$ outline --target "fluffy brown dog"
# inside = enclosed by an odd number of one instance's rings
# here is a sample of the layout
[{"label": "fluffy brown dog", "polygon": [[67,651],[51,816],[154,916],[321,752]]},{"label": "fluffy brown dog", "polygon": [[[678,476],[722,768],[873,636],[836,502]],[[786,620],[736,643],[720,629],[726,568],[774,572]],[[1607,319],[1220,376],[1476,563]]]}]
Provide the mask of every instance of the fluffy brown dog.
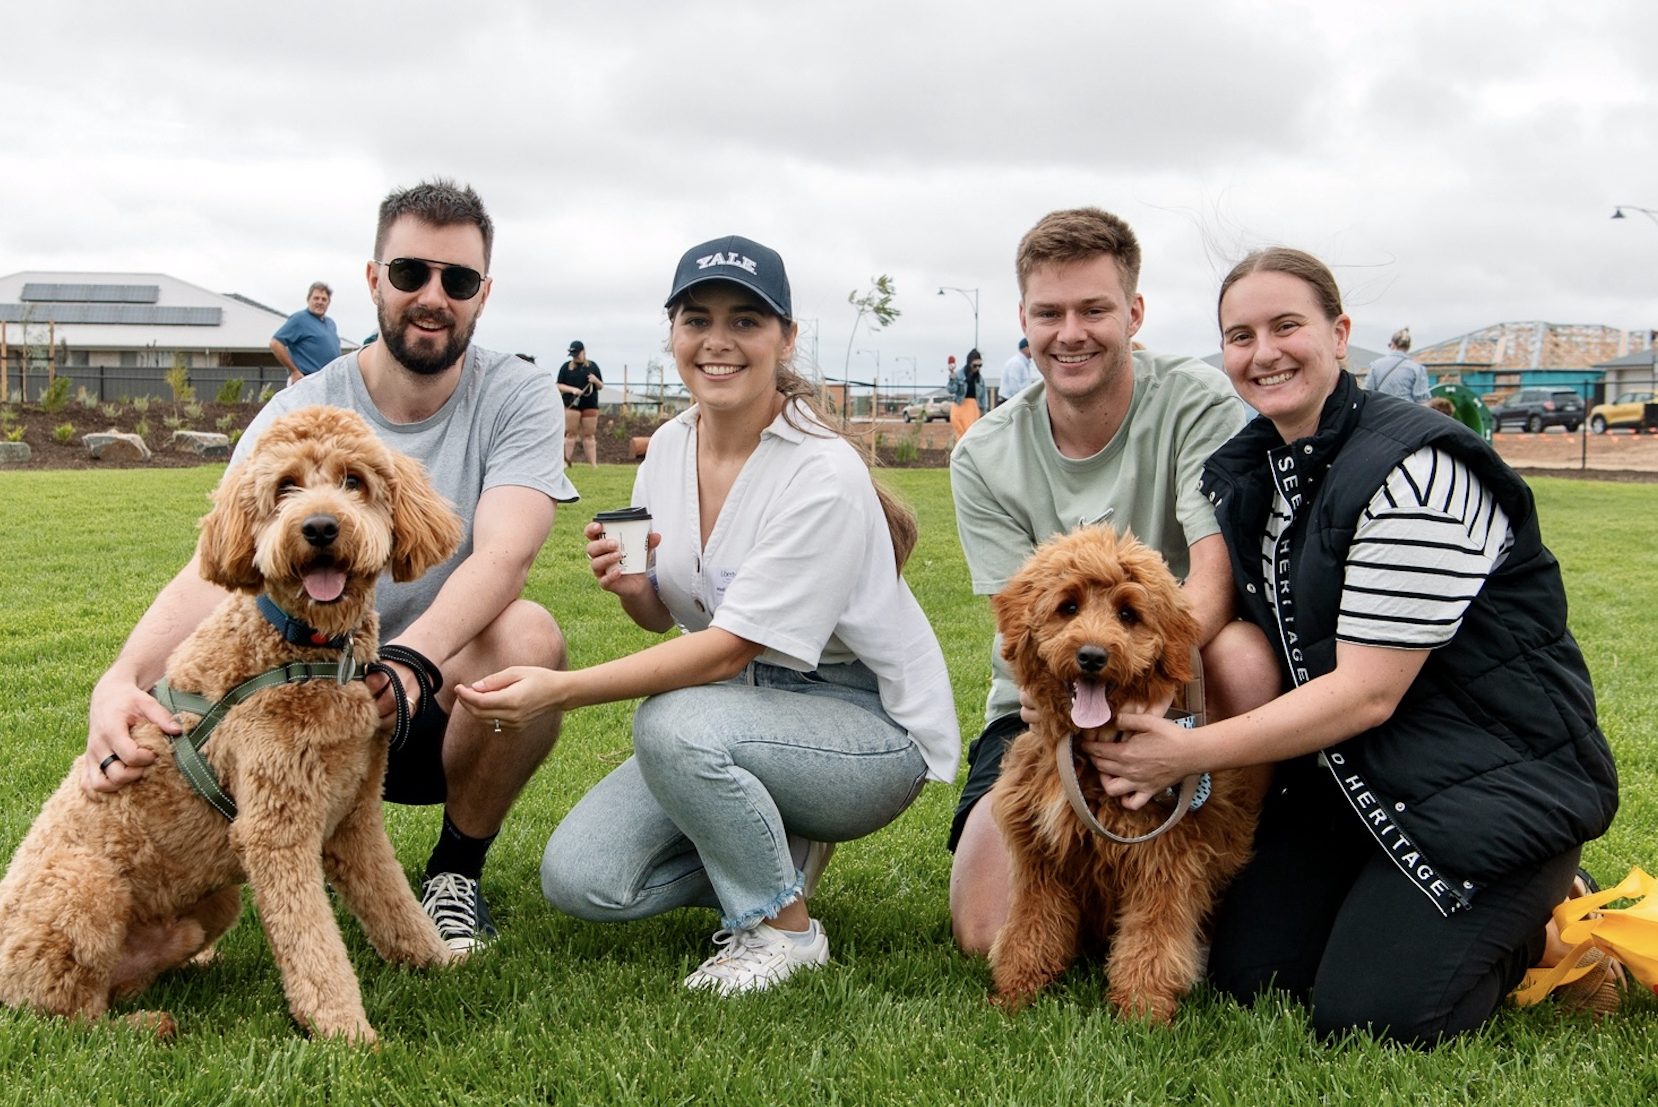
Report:
[{"label": "fluffy brown dog", "polygon": [[[1070,736],[1102,742],[1118,734],[1110,724],[1115,711],[1167,701],[1192,674],[1191,655],[1199,633],[1181,590],[1158,553],[1108,527],[1095,526],[1051,539],[1039,548],[993,602],[1005,656],[1025,694],[1035,699],[1041,719],[1011,745],[990,801],[1011,855],[1011,912],[989,952],[997,1003],[1013,1009],[1025,1004],[1073,962],[1085,938],[1108,945],[1108,999],[1122,1014],[1167,1023],[1198,976],[1200,935],[1218,894],[1247,860],[1260,796],[1254,773],[1217,771],[1209,799],[1161,837],[1127,846],[1097,835],[1074,812],[1059,781],[1055,750]],[[1075,762],[1085,801],[1102,825],[1123,838],[1147,833],[1165,820],[1170,808],[1155,803],[1131,812],[1106,795],[1097,773],[1079,756]]]},{"label": "fluffy brown dog", "polygon": [[[380,795],[387,757],[376,708],[364,683],[321,679],[266,688],[230,710],[202,752],[240,811],[233,822],[220,815],[181,775],[168,736],[149,723],[136,728],[135,740],[159,755],[140,781],[110,796],[84,793],[74,769],[46,804],[0,882],[0,1001],[62,1016],[100,1017],[114,998],[136,993],[160,972],[194,957],[203,960],[242,911],[241,883],[250,883],[295,1018],[313,1034],[374,1040],[325,888],[325,873],[361,923],[373,947],[388,960],[417,965],[444,963],[451,957],[406,882],[383,829]],[[270,425],[250,457],[222,481],[203,524],[198,552],[202,576],[234,592],[171,654],[165,672],[172,687],[217,700],[240,683],[286,662],[338,662],[340,650],[292,644],[255,606],[258,592],[326,637],[348,635],[356,662],[367,665],[378,651],[375,581],[388,566],[397,580],[414,579],[449,555],[460,540],[459,522],[430,486],[421,465],[385,447],[354,412],[314,406],[289,414]],[[167,1034],[173,1025],[166,1013],[142,1012],[132,1019]]]}]

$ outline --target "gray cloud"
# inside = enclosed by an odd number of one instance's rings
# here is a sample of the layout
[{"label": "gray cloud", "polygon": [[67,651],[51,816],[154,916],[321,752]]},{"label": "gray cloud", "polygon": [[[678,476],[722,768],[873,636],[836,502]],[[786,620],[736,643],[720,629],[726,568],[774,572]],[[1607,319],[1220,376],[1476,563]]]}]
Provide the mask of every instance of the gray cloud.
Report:
[{"label": "gray cloud", "polygon": [[1127,216],[1146,243],[1147,341],[1200,354],[1215,349],[1212,296],[1221,271],[1248,247],[1281,240],[1325,255],[1344,281],[1359,343],[1375,347],[1402,321],[1425,343],[1500,321],[1532,318],[1641,327],[1658,323],[1658,224],[1607,220],[1614,203],[1658,204],[1650,53],[1658,12],[1608,0],[1532,9],[1508,3],[1196,3],[1137,8],[1072,2],[833,5],[451,5],[422,0],[403,4],[246,6],[53,4],[30,12],[30,41],[74,43],[72,66],[60,50],[13,51],[0,75],[0,94],[29,113],[12,124],[0,194],[0,252],[11,268],[153,270],[289,307],[317,276],[334,282],[342,331],[367,334],[374,322],[361,282],[377,203],[388,187],[443,173],[476,185],[500,224],[493,296],[480,340],[553,358],[580,336],[608,369],[661,355],[661,297],[680,249],[732,230],[772,243],[788,257],[802,317],[816,321],[824,365],[839,373],[853,317],[845,295],[881,272],[897,279],[903,316],[889,331],[852,342],[929,384],[973,338],[969,305],[941,284],[979,289],[981,345],[995,364],[1018,339],[1011,253],[1020,234],[1046,209],[1095,202]]}]

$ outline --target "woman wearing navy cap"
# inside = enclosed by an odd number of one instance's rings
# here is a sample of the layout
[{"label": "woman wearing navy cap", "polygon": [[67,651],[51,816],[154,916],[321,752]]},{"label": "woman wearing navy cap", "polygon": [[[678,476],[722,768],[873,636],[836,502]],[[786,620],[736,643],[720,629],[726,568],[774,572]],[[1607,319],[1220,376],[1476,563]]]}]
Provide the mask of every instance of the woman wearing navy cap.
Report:
[{"label": "woman wearing navy cap", "polygon": [[590,920],[628,920],[687,906],[717,907],[723,918],[716,951],[684,983],[728,995],[762,988],[828,959],[827,937],[805,902],[835,842],[858,838],[887,824],[908,806],[926,780],[953,781],[960,743],[951,689],[937,638],[899,572],[915,540],[914,518],[874,483],[862,458],[815,405],[810,384],[790,367],[797,334],[783,261],[773,250],[732,235],[697,246],[682,256],[668,301],[672,357],[696,405],[656,431],[636,479],[632,502],[653,515],[651,572],[623,575],[617,543],[590,524],[588,552],[595,577],[641,628],[682,633],[628,657],[577,671],[512,668],[459,690],[460,701],[477,715],[515,727],[551,711],[645,696],[634,717],[634,755],[578,802],[548,842],[542,868],[543,892],[560,909]]}]

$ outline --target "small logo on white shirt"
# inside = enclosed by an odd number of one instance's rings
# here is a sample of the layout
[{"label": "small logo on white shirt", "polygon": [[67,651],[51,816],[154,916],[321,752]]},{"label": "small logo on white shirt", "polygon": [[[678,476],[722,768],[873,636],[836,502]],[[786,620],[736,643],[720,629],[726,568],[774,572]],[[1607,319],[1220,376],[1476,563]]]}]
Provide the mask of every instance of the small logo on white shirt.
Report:
[{"label": "small logo on white shirt", "polygon": [[697,258],[698,269],[705,269],[718,265],[728,265],[738,267],[752,274],[756,273],[757,263],[752,259],[735,251],[719,252]]}]

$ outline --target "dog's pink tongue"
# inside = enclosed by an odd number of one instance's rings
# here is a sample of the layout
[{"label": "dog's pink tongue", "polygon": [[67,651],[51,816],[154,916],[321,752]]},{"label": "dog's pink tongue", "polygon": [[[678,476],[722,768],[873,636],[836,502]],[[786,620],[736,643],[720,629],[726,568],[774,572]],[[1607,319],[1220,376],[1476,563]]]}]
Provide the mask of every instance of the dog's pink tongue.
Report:
[{"label": "dog's pink tongue", "polygon": [[303,575],[303,583],[307,594],[315,602],[331,602],[338,599],[343,592],[346,581],[346,573],[337,569],[316,569]]},{"label": "dog's pink tongue", "polygon": [[1097,682],[1078,681],[1073,684],[1073,699],[1070,718],[1077,729],[1089,729],[1101,727],[1110,722],[1113,713],[1102,684]]}]

